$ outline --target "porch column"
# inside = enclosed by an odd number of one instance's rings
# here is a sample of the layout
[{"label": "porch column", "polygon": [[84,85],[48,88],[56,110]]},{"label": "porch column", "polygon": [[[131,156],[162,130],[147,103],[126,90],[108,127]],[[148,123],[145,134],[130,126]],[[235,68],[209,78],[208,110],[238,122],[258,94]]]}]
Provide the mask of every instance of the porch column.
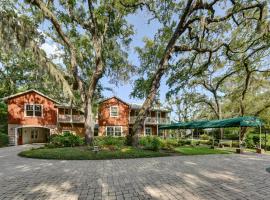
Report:
[{"label": "porch column", "polygon": [[14,143],[16,147],[18,144],[17,138],[18,136],[18,128],[14,128],[15,136],[15,140]]},{"label": "porch column", "polygon": [[260,127],[260,136],[259,147],[261,150],[261,124]]}]

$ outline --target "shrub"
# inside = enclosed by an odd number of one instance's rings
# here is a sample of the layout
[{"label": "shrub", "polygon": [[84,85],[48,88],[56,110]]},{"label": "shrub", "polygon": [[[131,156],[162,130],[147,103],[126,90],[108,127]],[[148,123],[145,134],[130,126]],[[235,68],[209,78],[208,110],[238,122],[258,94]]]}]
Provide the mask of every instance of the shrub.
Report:
[{"label": "shrub", "polygon": [[162,147],[163,141],[163,140],[156,136],[148,136],[146,137],[141,137],[139,140],[139,144],[145,149],[150,150],[157,151]]},{"label": "shrub", "polygon": [[107,136],[103,136],[101,137],[95,137],[94,140],[94,145],[102,147],[107,147],[111,146],[110,147],[114,146],[118,148],[119,148],[125,145],[126,143],[126,138],[124,137],[115,137]]},{"label": "shrub", "polygon": [[126,143],[127,146],[132,146],[132,135],[131,134],[127,134],[125,143]]},{"label": "shrub", "polygon": [[159,150],[161,146],[161,142],[159,138],[157,137],[153,137],[152,142],[152,150],[154,151],[158,151]]},{"label": "shrub", "polygon": [[191,140],[191,145],[196,146],[198,146],[200,143],[200,141],[198,140]]},{"label": "shrub", "polygon": [[84,139],[78,136],[68,132],[67,132],[62,135],[54,135],[50,138],[51,148],[54,144],[55,147],[70,147],[79,146],[83,144],[84,144]]},{"label": "shrub", "polygon": [[200,139],[199,144],[204,145],[211,145],[212,143],[212,141],[210,140],[201,140]]},{"label": "shrub", "polygon": [[239,138],[239,133],[225,133],[224,136],[225,139],[234,140],[238,140]]},{"label": "shrub", "polygon": [[178,142],[178,146],[191,145],[191,140],[179,140]]},{"label": "shrub", "polygon": [[239,141],[232,141],[232,147],[239,147]]},{"label": "shrub", "polygon": [[8,135],[3,133],[0,133],[0,147],[8,146],[9,142]]},{"label": "shrub", "polygon": [[45,143],[45,147],[50,149],[51,148],[56,148],[58,146],[55,146],[55,145],[51,143],[47,143],[46,145]]},{"label": "shrub", "polygon": [[165,149],[173,149],[175,147],[179,146],[178,141],[175,139],[160,139],[162,148]]},{"label": "shrub", "polygon": [[200,135],[200,139],[203,140],[209,140],[210,139],[209,135],[205,134],[201,134],[203,135]]},{"label": "shrub", "polygon": [[254,145],[253,138],[248,135],[247,136],[245,139],[245,146],[248,148],[254,148]]},{"label": "shrub", "polygon": [[150,144],[151,142],[151,137],[149,136],[145,137],[141,137],[139,140],[139,144],[142,146],[146,146]]},{"label": "shrub", "polygon": [[252,137],[252,138],[254,145],[258,145],[260,140],[259,136],[255,135]]}]

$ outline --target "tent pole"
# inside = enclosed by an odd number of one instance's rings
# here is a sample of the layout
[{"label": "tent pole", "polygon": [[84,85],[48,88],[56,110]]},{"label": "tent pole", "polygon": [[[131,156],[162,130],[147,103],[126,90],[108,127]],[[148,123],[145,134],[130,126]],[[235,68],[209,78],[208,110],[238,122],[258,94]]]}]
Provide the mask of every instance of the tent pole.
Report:
[{"label": "tent pole", "polygon": [[194,128],[192,131],[192,138],[191,143],[193,146],[193,138]]},{"label": "tent pole", "polygon": [[260,142],[259,146],[261,150],[261,124],[260,126]]},{"label": "tent pole", "polygon": [[240,146],[241,140],[241,127],[240,125],[239,136],[239,149],[241,148],[241,144]]},{"label": "tent pole", "polygon": [[267,150],[266,146],[267,142],[266,144],[267,141],[266,130],[266,128],[264,132],[265,134],[265,147],[264,145],[265,149],[264,147],[265,151]]},{"label": "tent pole", "polygon": [[214,148],[214,132],[212,130],[212,148]]}]

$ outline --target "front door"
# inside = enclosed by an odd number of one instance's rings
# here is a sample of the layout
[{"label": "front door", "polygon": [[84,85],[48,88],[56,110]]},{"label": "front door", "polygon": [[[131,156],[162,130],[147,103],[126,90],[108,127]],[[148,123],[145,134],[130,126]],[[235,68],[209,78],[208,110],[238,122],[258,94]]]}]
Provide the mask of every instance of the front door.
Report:
[{"label": "front door", "polygon": [[18,139],[17,143],[18,145],[22,145],[23,143],[22,131],[21,127],[19,130],[18,128]]}]

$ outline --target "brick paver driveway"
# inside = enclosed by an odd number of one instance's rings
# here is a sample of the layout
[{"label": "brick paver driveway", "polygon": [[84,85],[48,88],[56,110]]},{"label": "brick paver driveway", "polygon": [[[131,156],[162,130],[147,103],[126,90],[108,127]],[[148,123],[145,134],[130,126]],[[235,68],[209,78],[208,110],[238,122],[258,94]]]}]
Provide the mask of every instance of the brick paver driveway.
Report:
[{"label": "brick paver driveway", "polygon": [[185,199],[189,200],[196,199],[252,199],[270,199],[270,174],[265,169],[270,166],[270,156],[262,155],[220,155],[165,157],[161,158],[119,160],[95,161],[67,161],[45,160],[30,159],[18,157],[17,153],[27,147],[9,147],[0,149],[0,199]]}]

